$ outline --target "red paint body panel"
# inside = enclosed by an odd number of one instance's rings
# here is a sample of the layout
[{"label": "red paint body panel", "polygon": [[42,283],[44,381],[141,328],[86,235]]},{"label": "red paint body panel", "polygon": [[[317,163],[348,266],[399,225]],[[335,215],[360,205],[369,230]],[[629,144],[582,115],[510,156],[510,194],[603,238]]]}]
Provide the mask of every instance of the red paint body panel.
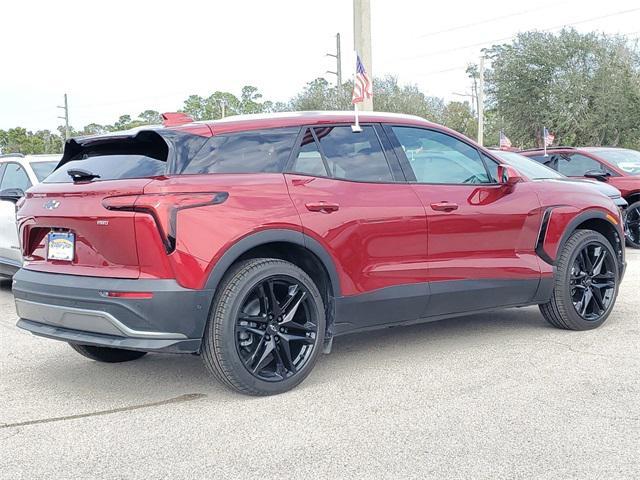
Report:
[{"label": "red paint body panel", "polygon": [[[427,247],[427,234],[424,208],[409,184],[391,183],[363,183],[325,178],[317,178],[298,175],[286,175],[287,183],[294,204],[300,216],[305,233],[320,242],[333,258],[338,269],[343,295],[352,295],[396,285],[424,282],[428,279],[426,259]],[[339,205],[337,212],[325,213],[309,210],[305,204],[324,201]]]}]

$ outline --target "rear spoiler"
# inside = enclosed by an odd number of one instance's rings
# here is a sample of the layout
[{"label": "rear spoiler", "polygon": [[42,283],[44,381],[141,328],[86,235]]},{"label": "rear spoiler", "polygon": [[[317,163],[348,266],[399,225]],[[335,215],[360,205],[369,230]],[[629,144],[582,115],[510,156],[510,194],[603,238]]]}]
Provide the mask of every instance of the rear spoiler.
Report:
[{"label": "rear spoiler", "polygon": [[82,159],[86,156],[105,155],[142,155],[168,162],[167,174],[175,171],[175,164],[181,160],[186,161],[198,152],[210,137],[173,129],[147,128],[91,136],[72,138],[65,143],[64,153],[56,169],[72,160]]}]

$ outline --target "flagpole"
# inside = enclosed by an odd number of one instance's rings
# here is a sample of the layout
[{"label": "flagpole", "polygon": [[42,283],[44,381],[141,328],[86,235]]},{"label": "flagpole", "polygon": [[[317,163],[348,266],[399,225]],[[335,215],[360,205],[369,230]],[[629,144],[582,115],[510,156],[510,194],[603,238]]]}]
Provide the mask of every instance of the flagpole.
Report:
[{"label": "flagpole", "polygon": [[355,134],[356,133],[362,132],[362,128],[360,127],[359,120],[359,116],[358,105],[356,102],[354,105],[355,121],[355,123],[356,124],[352,125],[352,130]]},{"label": "flagpole", "polygon": [[544,153],[544,157],[546,157],[548,156],[547,152],[546,135],[546,128],[547,127],[543,126],[543,132],[542,138],[543,136]]}]

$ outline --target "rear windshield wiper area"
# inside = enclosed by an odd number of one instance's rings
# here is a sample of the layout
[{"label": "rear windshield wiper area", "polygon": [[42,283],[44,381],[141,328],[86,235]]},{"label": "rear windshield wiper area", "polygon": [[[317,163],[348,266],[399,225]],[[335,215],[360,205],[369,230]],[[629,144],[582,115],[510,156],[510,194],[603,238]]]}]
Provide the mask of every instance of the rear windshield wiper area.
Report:
[{"label": "rear windshield wiper area", "polygon": [[67,173],[72,179],[74,183],[89,182],[97,178],[100,178],[100,175],[81,169],[67,169]]}]

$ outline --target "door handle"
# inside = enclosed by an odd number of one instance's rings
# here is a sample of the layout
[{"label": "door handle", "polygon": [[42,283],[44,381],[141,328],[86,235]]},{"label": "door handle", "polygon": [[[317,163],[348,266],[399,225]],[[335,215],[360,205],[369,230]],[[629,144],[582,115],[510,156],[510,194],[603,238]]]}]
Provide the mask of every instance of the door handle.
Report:
[{"label": "door handle", "polygon": [[433,203],[430,205],[433,210],[437,211],[441,211],[448,212],[456,210],[459,208],[459,205],[454,203],[444,201],[442,202]]},{"label": "door handle", "polygon": [[306,203],[305,205],[308,210],[314,212],[318,212],[329,213],[337,211],[339,209],[339,205],[336,203],[330,203],[321,201],[319,202],[314,202]]}]

